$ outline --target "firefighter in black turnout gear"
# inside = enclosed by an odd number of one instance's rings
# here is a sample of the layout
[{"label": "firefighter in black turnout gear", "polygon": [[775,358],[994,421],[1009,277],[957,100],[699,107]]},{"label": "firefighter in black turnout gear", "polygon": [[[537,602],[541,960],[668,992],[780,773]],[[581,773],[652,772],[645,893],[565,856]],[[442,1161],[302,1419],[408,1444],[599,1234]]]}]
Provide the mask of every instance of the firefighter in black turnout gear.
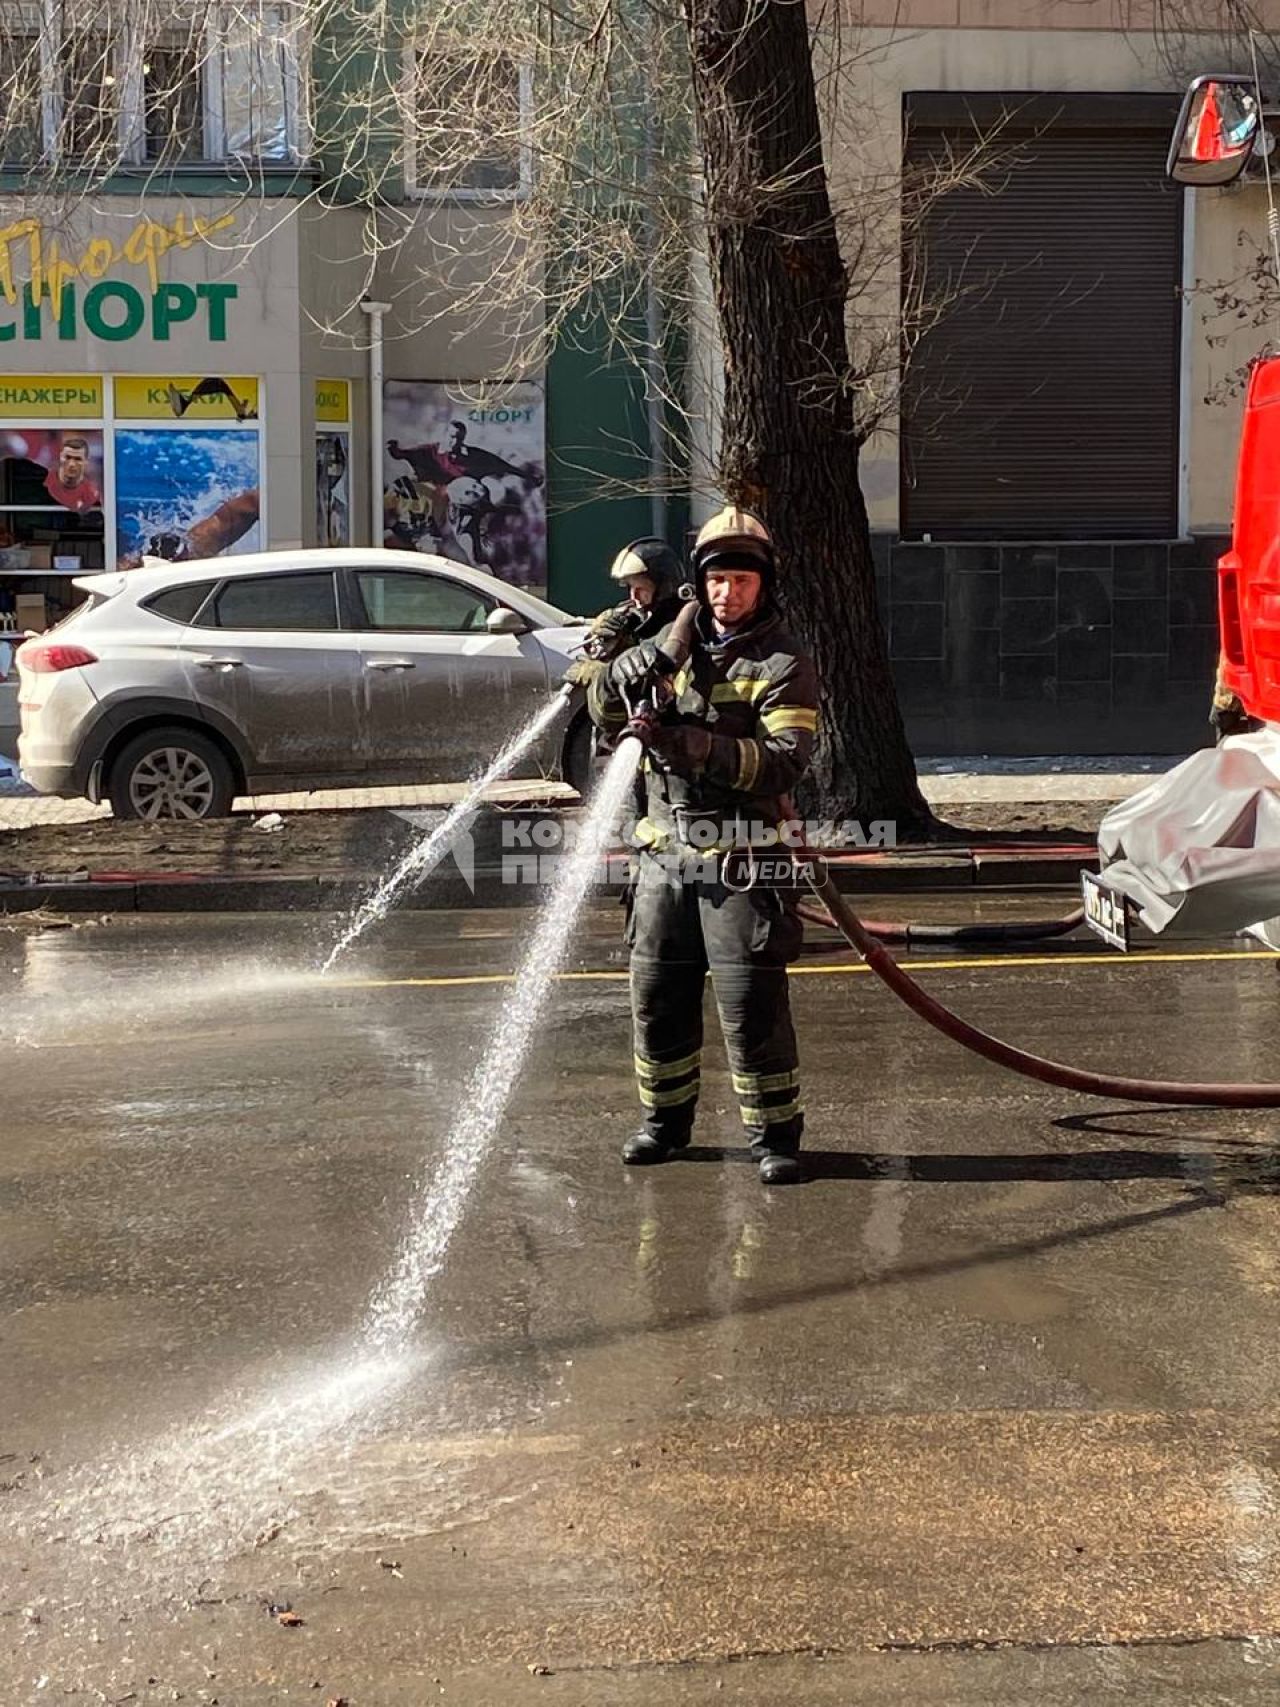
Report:
[{"label": "firefighter in black turnout gear", "polygon": [[[638,864],[628,926],[636,1074],[646,1125],[624,1147],[623,1160],[631,1166],[665,1161],[690,1142],[699,1087],[704,982],[710,971],[743,1124],[764,1184],[788,1184],[801,1178],[802,1105],[786,968],[799,950],[801,931],[791,890],[757,878],[761,847],[775,863],[786,852],[773,838],[789,794],[808,767],[817,729],[819,699],[813,666],[783,625],[774,603],[776,557],[765,524],[748,512],[731,508],[714,517],[699,533],[692,560],[699,606],[692,653],[671,682],[668,712],[653,729],[643,765],[645,811],[637,826]],[[592,714],[608,733],[619,734],[632,713],[627,700],[651,682],[667,630],[622,652],[592,695]]]},{"label": "firefighter in black turnout gear", "polygon": [[587,689],[589,706],[595,698],[593,715],[598,724],[604,722],[598,688],[607,674],[607,667],[624,649],[657,635],[675,617],[681,605],[680,590],[684,578],[679,557],[667,543],[655,536],[636,539],[617,553],[609,568],[610,580],[626,591],[627,597],[592,620],[584,645],[583,656],[571,666],[565,678],[579,683]]}]

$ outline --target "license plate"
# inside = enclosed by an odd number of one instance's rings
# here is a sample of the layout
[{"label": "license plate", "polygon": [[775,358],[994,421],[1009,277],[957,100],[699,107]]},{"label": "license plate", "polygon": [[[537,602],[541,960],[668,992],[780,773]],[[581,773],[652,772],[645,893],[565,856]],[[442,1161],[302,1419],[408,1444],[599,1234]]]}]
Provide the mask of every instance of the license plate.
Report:
[{"label": "license plate", "polygon": [[1081,874],[1085,919],[1086,924],[1108,944],[1122,951],[1129,949],[1129,918],[1126,898],[1110,889],[1093,873],[1084,870]]}]

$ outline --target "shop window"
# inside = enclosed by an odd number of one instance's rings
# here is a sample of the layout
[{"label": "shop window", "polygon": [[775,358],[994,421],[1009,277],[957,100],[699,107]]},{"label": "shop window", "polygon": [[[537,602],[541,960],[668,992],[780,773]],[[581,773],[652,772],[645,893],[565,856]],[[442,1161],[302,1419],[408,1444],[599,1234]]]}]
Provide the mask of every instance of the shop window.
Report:
[{"label": "shop window", "polygon": [[531,165],[528,132],[531,110],[532,68],[495,46],[491,51],[449,52],[436,38],[411,44],[406,57],[406,182],[411,194],[427,197],[447,196],[462,199],[514,199],[529,188]]},{"label": "shop window", "polygon": [[[116,546],[119,569],[138,568],[147,557],[186,562],[262,549],[261,440],[258,428],[213,424],[247,408],[258,411],[257,381],[236,375],[230,382],[218,376],[176,376],[118,378],[114,390],[116,415],[152,410],[157,420],[167,411],[183,419],[182,426],[117,425],[114,437]],[[187,409],[201,410],[215,420],[192,420]]]},{"label": "shop window", "polygon": [[[84,596],[73,587],[74,576],[105,568],[105,523],[103,509],[103,435],[100,428],[30,427],[0,425],[0,613],[16,610],[19,597],[29,601],[23,626],[42,628],[61,617]],[[38,613],[30,609],[31,600],[43,601]]]},{"label": "shop window", "polygon": [[197,615],[216,583],[208,581],[197,581],[170,588],[146,601],[144,607],[155,614],[185,626],[194,622]]},{"label": "shop window", "polygon": [[224,629],[291,631],[329,631],[338,628],[336,593],[333,574],[303,573],[299,574],[267,574],[229,581],[214,600],[212,625]]}]

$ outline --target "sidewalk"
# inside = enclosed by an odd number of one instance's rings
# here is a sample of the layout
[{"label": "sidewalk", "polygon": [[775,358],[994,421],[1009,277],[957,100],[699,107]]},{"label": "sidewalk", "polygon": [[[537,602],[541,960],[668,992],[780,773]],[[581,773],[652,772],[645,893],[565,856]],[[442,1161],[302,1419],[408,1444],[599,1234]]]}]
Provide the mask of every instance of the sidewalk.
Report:
[{"label": "sidewalk", "polygon": [[[1029,809],[1042,805],[1114,802],[1128,797],[1181,760],[1175,757],[1122,756],[1117,758],[1059,757],[1017,759],[970,757],[924,759],[917,765],[925,798],[946,818],[950,807],[975,808],[990,804]],[[466,783],[360,789],[353,788],[253,796],[235,802],[236,814],[431,808],[451,805],[466,793]],[[38,795],[13,774],[7,777],[0,757],[0,832],[47,826],[73,826],[110,818],[110,809],[80,800],[58,800]],[[493,803],[568,805],[577,801],[574,792],[561,783],[527,781],[499,783],[484,796]],[[964,821],[973,824],[973,814],[965,812]]]},{"label": "sidewalk", "polygon": [[[315,811],[340,811],[397,808],[428,808],[451,805],[466,793],[467,784],[443,784],[360,789],[355,788],[252,796],[239,799],[233,805],[234,814],[258,815],[273,812],[284,814]],[[78,825],[111,818],[109,805],[94,806],[84,799],[65,800],[41,796],[16,777],[7,777],[0,769],[0,832],[45,826]],[[577,800],[574,791],[557,782],[529,781],[497,784],[484,797],[496,803],[508,801],[523,803],[568,804]]]},{"label": "sidewalk", "polygon": [[1184,755],[1124,755],[1120,756],[975,757],[933,758],[917,760],[917,771],[926,800],[936,809],[954,804],[1092,802],[1111,803],[1127,798],[1181,762]]}]

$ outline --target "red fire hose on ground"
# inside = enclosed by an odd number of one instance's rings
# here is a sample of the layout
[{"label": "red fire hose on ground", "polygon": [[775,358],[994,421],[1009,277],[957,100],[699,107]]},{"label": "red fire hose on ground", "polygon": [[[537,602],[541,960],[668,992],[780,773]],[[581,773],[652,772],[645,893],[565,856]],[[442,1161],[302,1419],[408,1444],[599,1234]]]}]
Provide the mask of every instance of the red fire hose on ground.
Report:
[{"label": "red fire hose on ground", "polygon": [[[1043,1058],[1001,1041],[959,1017],[923,990],[849,905],[823,867],[802,849],[795,849],[796,859],[806,862],[809,883],[828,913],[830,921],[877,977],[920,1018],[963,1047],[1010,1071],[1060,1088],[1111,1099],[1183,1105],[1240,1108],[1280,1108],[1280,1084],[1166,1082],[1100,1074]],[[1071,924],[1061,919],[1048,934],[1062,934],[1080,921],[1073,916]],[[915,926],[909,928],[911,940],[918,940]]]},{"label": "red fire hose on ground", "polygon": [[[1050,920],[1010,921],[957,924],[898,921],[859,920],[863,932],[879,941],[907,945],[943,944],[960,947],[997,947],[1037,943],[1069,935],[1084,922],[1084,909],[1079,908],[1059,918]],[[801,903],[796,910],[804,923],[840,932],[841,928],[825,906],[821,909]]]}]

